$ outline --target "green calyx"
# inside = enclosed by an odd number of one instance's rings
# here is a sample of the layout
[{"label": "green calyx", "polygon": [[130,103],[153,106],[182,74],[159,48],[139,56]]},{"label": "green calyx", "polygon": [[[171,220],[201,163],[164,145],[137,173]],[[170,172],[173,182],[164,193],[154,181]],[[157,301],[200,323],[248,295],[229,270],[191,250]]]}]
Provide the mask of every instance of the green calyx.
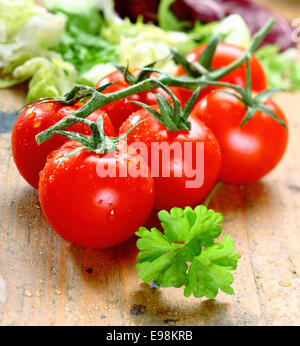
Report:
[{"label": "green calyx", "polygon": [[218,44],[221,38],[219,36],[212,39],[204,50],[197,62],[191,63],[182,55],[175,51],[172,51],[172,56],[175,63],[181,65],[182,67],[188,75],[195,78],[204,76],[208,76],[211,69],[212,61]]},{"label": "green calyx", "polygon": [[60,166],[67,158],[80,151],[84,149],[88,150],[97,154],[105,154],[111,152],[115,152],[120,141],[124,139],[127,135],[143,122],[150,120],[151,119],[145,119],[141,121],[134,125],[131,129],[121,136],[117,137],[109,137],[104,133],[103,126],[103,119],[101,114],[96,122],[91,121],[87,119],[73,119],[77,122],[83,123],[91,128],[92,134],[91,136],[87,136],[79,133],[70,131],[58,130],[53,131],[54,136],[56,134],[62,135],[72,140],[74,140],[82,144],[82,146],[77,148],[68,154],[63,157],[60,161],[58,166]]},{"label": "green calyx", "polygon": [[[109,152],[115,152],[120,141],[124,139],[127,135],[143,122],[150,120],[151,119],[145,119],[141,121],[134,125],[131,129],[121,136],[117,137],[109,137],[104,133],[103,124],[103,119],[101,114],[96,122],[91,121],[87,119],[73,119],[78,122],[82,123],[90,127],[92,134],[91,136],[87,136],[76,132],[60,130],[55,130],[53,134],[59,134],[76,141],[82,144],[82,147],[77,149],[79,150],[86,149],[93,152],[97,154],[105,154]],[[72,153],[64,157],[60,163],[60,164],[69,156],[73,153]]]},{"label": "green calyx", "polygon": [[[187,74],[191,77],[195,78],[204,77],[206,81],[215,81],[219,79],[228,73],[228,66],[216,69],[212,69],[212,61],[219,42],[222,38],[219,36],[212,39],[208,44],[199,58],[197,62],[191,63],[183,56],[178,53],[179,52],[172,51],[173,60],[174,60],[176,64],[180,64]],[[274,19],[270,19],[265,26],[254,35],[244,56],[239,59],[230,65],[237,67],[244,63],[247,56],[251,56],[255,51],[266,35],[274,24]]]},{"label": "green calyx", "polygon": [[267,89],[259,93],[254,97],[252,93],[252,85],[250,68],[249,63],[250,57],[248,54],[245,59],[246,69],[246,83],[245,88],[236,85],[232,85],[227,83],[216,82],[211,85],[227,87],[233,89],[236,93],[232,92],[223,90],[216,90],[219,92],[225,93],[230,95],[236,98],[240,101],[247,107],[247,111],[240,125],[241,127],[254,117],[257,111],[262,111],[270,116],[286,129],[288,129],[286,125],[271,109],[264,105],[264,101],[265,101],[277,92],[281,90],[280,88],[273,88]]},{"label": "green calyx", "polygon": [[254,116],[257,111],[262,111],[269,115],[273,118],[287,130],[286,124],[270,109],[262,103],[275,93],[281,90],[280,88],[273,88],[262,91],[258,95],[253,98],[252,96],[251,79],[251,75],[249,63],[250,58],[248,55],[246,58],[246,71],[247,77],[245,89],[242,90],[242,93],[240,93],[242,102],[244,102],[248,109],[246,114],[244,118],[241,123],[241,127]]},{"label": "green calyx", "polygon": [[[136,77],[130,72],[129,65],[125,66],[118,64],[114,64],[115,67],[121,72],[125,79],[128,84],[131,85],[137,84],[145,80],[150,78],[152,73],[163,74],[165,74],[163,72],[159,70],[154,68],[154,67],[157,63],[161,61],[162,60],[157,60],[143,67],[139,72]],[[167,59],[166,57],[164,60]]]},{"label": "green calyx", "polygon": [[236,93],[225,91],[218,91],[229,94],[237,98],[244,103],[247,108],[246,114],[241,123],[241,127],[245,124],[254,116],[257,111],[262,111],[274,118],[279,123],[286,128],[285,123],[271,110],[263,104],[263,102],[277,92],[281,90],[280,88],[272,88],[263,91],[254,97],[252,96],[251,77],[249,62],[251,55],[258,47],[262,39],[270,29],[275,21],[272,18],[253,38],[243,58],[246,68],[247,77],[246,78],[246,85],[244,89],[238,86],[227,83],[218,82],[216,77],[224,68],[212,70],[211,66],[213,57],[215,53],[217,46],[220,41],[220,37],[217,37],[210,41],[197,62],[191,63],[183,56],[176,52],[172,52],[174,61],[182,66],[182,67],[188,75],[194,78],[202,78],[202,85],[221,86],[233,89]]},{"label": "green calyx", "polygon": [[181,103],[172,91],[163,84],[159,83],[162,89],[172,98],[173,107],[169,102],[164,96],[159,93],[155,93],[157,100],[160,113],[150,106],[140,102],[134,101],[130,101],[139,105],[145,109],[150,113],[163,125],[170,131],[191,130],[191,124],[188,118],[201,89],[201,87],[197,88],[183,108],[181,108]]},{"label": "green calyx", "polygon": [[54,134],[59,134],[76,141],[82,144],[82,147],[98,154],[103,154],[117,150],[117,145],[121,139],[119,137],[113,138],[106,136],[103,130],[103,120],[101,114],[96,123],[87,119],[75,119],[76,121],[84,124],[90,127],[93,135],[89,136],[83,135],[79,133],[70,131],[58,130],[54,131]]},{"label": "green calyx", "polygon": [[[48,98],[42,98],[37,101],[35,101],[25,104],[19,111],[19,112],[23,110],[25,107],[29,106],[33,107],[44,103],[59,103],[63,105],[72,105],[79,101],[83,102],[86,100],[88,100],[94,95],[95,89],[91,87],[82,85],[75,85],[71,90],[71,91],[67,93],[61,98],[55,97],[51,98],[47,97]],[[116,82],[112,82],[104,85],[96,89],[99,92],[103,91]]]}]

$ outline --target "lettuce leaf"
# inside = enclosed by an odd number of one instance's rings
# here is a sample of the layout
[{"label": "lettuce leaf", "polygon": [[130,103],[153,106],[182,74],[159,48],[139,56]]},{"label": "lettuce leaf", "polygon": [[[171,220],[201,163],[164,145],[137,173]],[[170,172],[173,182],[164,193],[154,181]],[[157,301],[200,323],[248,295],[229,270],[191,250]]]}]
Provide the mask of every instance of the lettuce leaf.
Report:
[{"label": "lettuce leaf", "polygon": [[32,0],[0,0],[0,19],[5,27],[5,34],[4,41],[0,43],[0,88],[6,88],[30,79],[29,88],[28,101],[47,96],[62,96],[68,89],[72,87],[76,80],[76,72],[73,65],[63,61],[59,55],[49,52],[49,49],[57,45],[60,39],[64,29],[64,22],[62,18],[50,13],[45,9],[36,5]]},{"label": "lettuce leaf", "polygon": [[170,74],[174,74],[176,70],[176,66],[170,57],[170,49],[179,50],[182,54],[186,54],[189,51],[194,48],[196,44],[192,37],[183,32],[171,31],[166,31],[152,24],[144,24],[141,17],[134,25],[127,19],[117,22],[110,20],[106,26],[104,26],[101,33],[104,38],[113,44],[119,45],[120,64],[137,67],[142,67],[155,61],[158,61],[156,67]]},{"label": "lettuce leaf", "polygon": [[27,95],[27,101],[30,102],[46,96],[49,97],[61,96],[68,92],[74,85],[77,79],[77,74],[73,65],[63,61],[59,55],[54,53],[49,52],[47,57],[36,57],[26,61],[23,65],[19,66],[13,71],[13,77],[17,80],[22,81],[30,79],[29,86],[29,91]]},{"label": "lettuce leaf", "polygon": [[54,50],[61,54],[64,60],[73,64],[78,72],[80,82],[83,81],[91,86],[102,76],[96,72],[101,70],[94,67],[101,64],[111,62],[118,62],[119,58],[117,46],[100,37],[100,33],[104,20],[96,6],[96,2],[92,0],[76,1],[70,0],[62,2],[55,0],[44,0],[48,8],[63,18],[65,25],[65,30],[59,43]]},{"label": "lettuce leaf", "polygon": [[6,38],[8,41],[13,39],[19,32],[19,31],[27,21],[30,18],[37,14],[42,10],[35,5],[33,0],[0,0],[0,7],[1,9],[0,14],[0,18],[5,24]]},{"label": "lettuce leaf", "polygon": [[[4,42],[0,42],[0,69],[2,69],[2,74],[11,74],[15,67],[23,63],[30,58],[44,55],[50,47],[55,46],[58,42],[63,31],[64,24],[62,19],[54,15],[49,13],[43,8],[37,6],[33,7],[32,1],[19,0],[15,1],[0,0],[0,18],[3,22],[5,26],[6,36]],[[24,4],[24,9],[20,9],[20,4]],[[24,17],[21,16],[24,12]]]},{"label": "lettuce leaf", "polygon": [[251,37],[251,33],[249,28],[243,18],[236,14],[234,14],[227,17],[222,20],[213,28],[212,33],[213,36],[221,35],[223,41],[232,44],[242,47],[246,49],[250,43]]},{"label": "lettuce leaf", "polygon": [[269,87],[279,87],[287,91],[295,91],[300,90],[300,71],[299,54],[297,49],[291,48],[281,53],[279,46],[275,45],[267,45],[257,50],[256,55],[263,65],[266,73],[267,74],[268,84]]}]

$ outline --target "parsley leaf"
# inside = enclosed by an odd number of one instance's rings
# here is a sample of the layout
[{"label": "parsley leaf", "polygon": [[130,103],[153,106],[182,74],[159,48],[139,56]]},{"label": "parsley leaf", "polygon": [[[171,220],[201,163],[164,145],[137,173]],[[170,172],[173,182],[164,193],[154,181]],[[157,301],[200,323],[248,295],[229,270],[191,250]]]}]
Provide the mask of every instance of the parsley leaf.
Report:
[{"label": "parsley leaf", "polygon": [[184,295],[189,296],[193,293],[195,297],[200,298],[204,296],[211,299],[215,298],[217,296],[219,287],[224,292],[230,295],[234,293],[233,288],[230,286],[233,281],[233,275],[228,271],[236,269],[237,265],[237,260],[241,257],[240,254],[234,252],[235,246],[229,235],[226,235],[220,242],[219,244],[215,244],[209,247],[205,248],[199,256],[195,257],[189,269],[188,276],[188,283],[185,288]]},{"label": "parsley leaf", "polygon": [[223,220],[223,216],[219,213],[209,210],[203,205],[194,208],[188,207],[184,209],[176,208],[171,209],[170,213],[164,210],[158,213],[164,233],[160,232],[156,227],[149,230],[142,226],[136,234],[139,238],[136,245],[140,251],[137,257],[138,261],[137,266],[138,272],[137,276],[147,282],[153,281],[158,286],[171,287],[169,286],[180,287],[185,286],[184,294],[189,297],[192,293],[196,297],[200,298],[204,296],[208,298],[215,298],[219,289],[228,294],[233,294],[232,284],[233,277],[230,271],[236,269],[240,254],[234,252],[235,246],[230,237],[226,235],[218,244],[214,241],[221,234],[222,229],[220,224]]}]

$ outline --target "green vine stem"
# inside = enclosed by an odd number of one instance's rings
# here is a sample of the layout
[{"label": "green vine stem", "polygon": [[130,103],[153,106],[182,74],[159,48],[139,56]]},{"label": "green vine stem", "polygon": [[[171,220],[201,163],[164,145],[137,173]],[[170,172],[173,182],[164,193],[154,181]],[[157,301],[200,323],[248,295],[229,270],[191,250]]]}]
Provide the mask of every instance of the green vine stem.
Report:
[{"label": "green vine stem", "polygon": [[222,182],[220,181],[218,181],[210,192],[209,194],[206,198],[203,204],[205,206],[208,208],[213,198],[217,191],[221,188],[222,184]]},{"label": "green vine stem", "polygon": [[[167,86],[175,86],[195,90],[199,85],[202,89],[210,85],[214,85],[213,82],[223,77],[244,63],[249,56],[251,56],[274,24],[274,19],[270,19],[266,25],[258,32],[254,35],[250,44],[244,55],[242,57],[226,67],[211,71],[204,75],[198,78],[190,78],[185,76],[181,77],[172,77],[166,74],[162,73],[157,79],[151,78],[144,80],[125,89],[109,94],[102,94],[101,92],[86,86],[77,85],[66,95],[64,100],[70,101],[72,97],[76,98],[79,95],[90,96],[89,101],[79,109],[64,118],[52,126],[36,136],[36,140],[39,145],[43,143],[55,135],[56,131],[61,130],[65,130],[77,122],[77,118],[85,118],[93,112],[107,104],[143,91],[149,91],[159,87],[162,83]],[[230,84],[226,86],[231,86]]]}]

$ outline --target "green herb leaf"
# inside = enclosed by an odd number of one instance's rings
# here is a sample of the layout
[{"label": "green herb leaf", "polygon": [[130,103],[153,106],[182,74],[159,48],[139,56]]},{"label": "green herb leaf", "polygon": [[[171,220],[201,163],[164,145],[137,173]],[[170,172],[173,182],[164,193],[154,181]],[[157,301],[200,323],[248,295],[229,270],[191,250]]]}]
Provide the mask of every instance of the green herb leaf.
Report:
[{"label": "green herb leaf", "polygon": [[199,256],[195,257],[189,269],[188,276],[188,283],[183,294],[188,297],[192,294],[196,297],[200,298],[204,296],[213,300],[217,295],[219,289],[228,294],[232,295],[234,292],[231,286],[233,282],[233,276],[230,272],[231,270],[235,270],[237,266],[237,261],[240,257],[240,254],[234,252],[235,246],[229,235],[227,235],[221,240],[219,244],[215,244],[210,247],[204,249]]},{"label": "green herb leaf", "polygon": [[215,239],[221,234],[222,229],[220,224],[223,220],[222,215],[201,205],[193,209],[189,206],[184,209],[174,208],[169,212],[162,210],[158,214],[164,234],[156,228],[149,230],[142,226],[136,234],[139,238],[136,244],[139,250],[137,267],[139,271],[137,276],[147,282],[153,280],[156,285],[167,287],[173,286],[178,287],[185,286],[185,296],[193,295],[199,298],[203,296],[214,298],[220,289],[229,294],[233,293],[231,286],[233,279],[232,274],[228,271],[236,269],[238,259],[241,255],[234,252],[234,244],[227,235],[219,243],[215,243]]}]

